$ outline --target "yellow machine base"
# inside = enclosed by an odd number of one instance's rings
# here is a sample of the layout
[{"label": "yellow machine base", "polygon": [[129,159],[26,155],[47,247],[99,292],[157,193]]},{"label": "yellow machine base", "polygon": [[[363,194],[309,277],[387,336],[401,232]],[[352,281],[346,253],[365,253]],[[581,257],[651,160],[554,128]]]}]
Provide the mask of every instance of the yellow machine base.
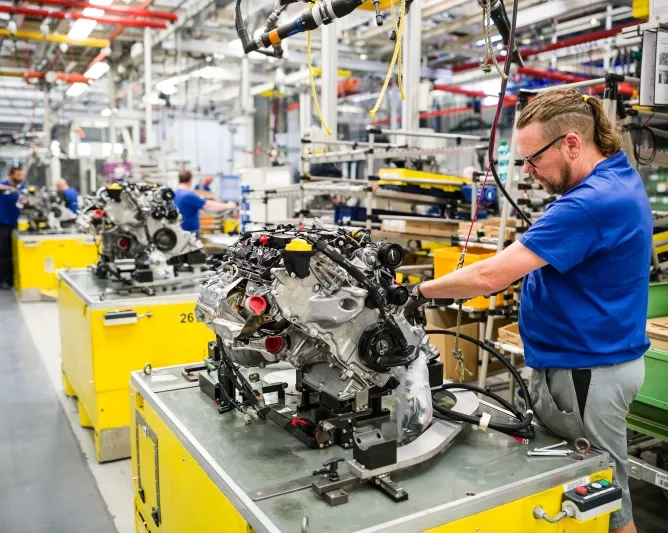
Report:
[{"label": "yellow machine base", "polygon": [[81,268],[94,264],[97,260],[97,246],[94,238],[80,234],[42,235],[22,234],[14,231],[13,241],[14,285],[21,301],[37,301],[47,299],[57,291],[57,276],[56,271],[60,269]]},{"label": "yellow machine base", "polygon": [[[221,467],[204,464],[189,451],[193,446],[202,446],[190,440],[187,448],[170,428],[169,422],[162,411],[155,408],[135,386],[133,381],[130,386],[132,460],[136,533],[199,533],[207,531],[219,531],[227,533],[254,533],[253,529],[207,473]],[[560,512],[564,488],[556,482],[554,487],[498,506],[427,530],[414,530],[432,533],[608,533],[609,513],[581,523],[572,518],[567,518],[555,524],[533,518],[533,509],[541,505],[552,517]],[[267,441],[248,447],[248,454],[262,453],[263,461],[272,461],[265,453],[273,446]],[[299,509],[304,516],[313,516],[324,503],[313,496],[312,507]],[[590,475],[591,482],[603,479],[611,481],[613,471],[605,469]],[[349,502],[341,507],[341,520],[346,521],[346,512],[354,512]],[[215,433],[223,430],[211,416],[210,431]],[[241,437],[245,430],[242,424],[236,427]],[[407,513],[410,514],[408,503],[399,503],[391,505],[407,505]],[[333,527],[331,531],[350,531]],[[396,531],[392,526],[381,531]],[[378,496],[384,504],[383,495]],[[334,452],[324,453],[328,457]],[[284,532],[292,533],[297,529]]]},{"label": "yellow machine base", "polygon": [[[131,371],[142,369],[148,364],[154,367],[184,363],[200,356],[202,360],[206,356],[208,342],[214,338],[209,329],[194,320],[195,294],[184,295],[181,302],[174,302],[174,296],[165,297],[161,296],[130,298],[107,303],[101,308],[92,308],[67,284],[60,280],[58,301],[62,350],[62,368],[65,393],[69,396],[77,397],[81,426],[93,428],[97,460],[103,462],[130,457],[130,446],[128,384]],[[133,323],[120,325],[105,325],[105,314],[119,310],[135,310],[139,316],[147,316]]]}]

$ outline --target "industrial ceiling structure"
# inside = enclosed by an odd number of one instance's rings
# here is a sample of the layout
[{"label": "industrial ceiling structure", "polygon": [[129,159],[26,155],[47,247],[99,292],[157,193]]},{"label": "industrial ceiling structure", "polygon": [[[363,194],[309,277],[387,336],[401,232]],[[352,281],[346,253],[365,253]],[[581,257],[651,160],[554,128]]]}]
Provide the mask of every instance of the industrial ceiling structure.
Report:
[{"label": "industrial ceiling structure", "polygon": [[[115,0],[38,0],[0,3],[0,124],[41,124],[45,101],[61,123],[78,116],[139,116],[145,101],[145,43],[150,43],[151,106],[195,116],[235,112],[238,106],[242,50],[234,28],[234,2],[227,0],[146,0],[142,2]],[[581,76],[598,76],[611,65],[630,64],[633,58],[611,45],[624,27],[633,23],[631,1],[519,0],[518,39],[527,67],[515,73],[521,78],[540,79],[565,73]],[[481,9],[476,0],[427,0],[422,5],[422,75],[442,87],[462,86],[498,76],[495,72],[484,74],[479,68],[484,52]],[[385,24],[377,27],[374,11],[361,9],[338,22],[338,66],[356,80],[340,103],[358,105],[378,95],[395,44],[388,36],[392,26],[390,10],[384,10]],[[297,36],[287,41],[285,57],[279,60],[255,54],[250,54],[252,93],[258,95],[279,88],[283,96],[297,93],[306,82],[306,36]],[[274,6],[271,0],[252,2],[244,0],[243,7],[252,28],[261,27]],[[314,33],[313,44],[314,62],[317,66],[320,50],[319,32]],[[289,6],[283,16],[287,18],[305,7],[298,4]],[[633,52],[639,43],[623,43]],[[494,30],[491,38],[503,48]]]}]

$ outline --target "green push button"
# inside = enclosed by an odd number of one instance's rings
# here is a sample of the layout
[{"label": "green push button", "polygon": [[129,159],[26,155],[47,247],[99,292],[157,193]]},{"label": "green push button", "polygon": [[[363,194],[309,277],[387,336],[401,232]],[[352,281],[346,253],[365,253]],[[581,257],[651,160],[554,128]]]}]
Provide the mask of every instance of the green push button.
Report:
[{"label": "green push button", "polygon": [[609,481],[601,480],[597,482],[601,485],[601,486],[606,487],[610,485]]}]

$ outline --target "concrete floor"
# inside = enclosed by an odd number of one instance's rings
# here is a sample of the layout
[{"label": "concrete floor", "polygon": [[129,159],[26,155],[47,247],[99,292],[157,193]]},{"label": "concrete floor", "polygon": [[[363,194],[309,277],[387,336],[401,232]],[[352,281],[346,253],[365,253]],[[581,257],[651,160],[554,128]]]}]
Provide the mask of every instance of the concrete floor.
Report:
[{"label": "concrete floor", "polygon": [[[97,463],[92,442],[92,432],[79,426],[76,402],[63,394],[60,370],[60,339],[58,325],[57,307],[55,303],[19,304],[13,293],[0,291],[0,364],[4,370],[0,396],[0,533],[133,533],[133,489],[129,459],[101,465]],[[639,533],[668,533],[668,517],[665,512],[666,500],[659,488],[631,479],[631,491],[634,507],[634,514]]]}]

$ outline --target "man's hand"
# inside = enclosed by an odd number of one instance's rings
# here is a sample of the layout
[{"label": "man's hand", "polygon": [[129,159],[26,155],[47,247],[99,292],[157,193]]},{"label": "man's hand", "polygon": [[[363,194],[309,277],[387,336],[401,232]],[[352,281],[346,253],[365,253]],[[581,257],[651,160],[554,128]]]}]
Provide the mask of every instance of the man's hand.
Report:
[{"label": "man's hand", "polygon": [[415,285],[407,302],[404,307],[404,316],[410,321],[418,323],[423,323],[424,315],[421,309],[424,305],[431,304],[434,306],[448,306],[454,303],[454,300],[449,298],[438,298],[440,299],[427,298],[423,296],[420,290],[421,283]]}]

